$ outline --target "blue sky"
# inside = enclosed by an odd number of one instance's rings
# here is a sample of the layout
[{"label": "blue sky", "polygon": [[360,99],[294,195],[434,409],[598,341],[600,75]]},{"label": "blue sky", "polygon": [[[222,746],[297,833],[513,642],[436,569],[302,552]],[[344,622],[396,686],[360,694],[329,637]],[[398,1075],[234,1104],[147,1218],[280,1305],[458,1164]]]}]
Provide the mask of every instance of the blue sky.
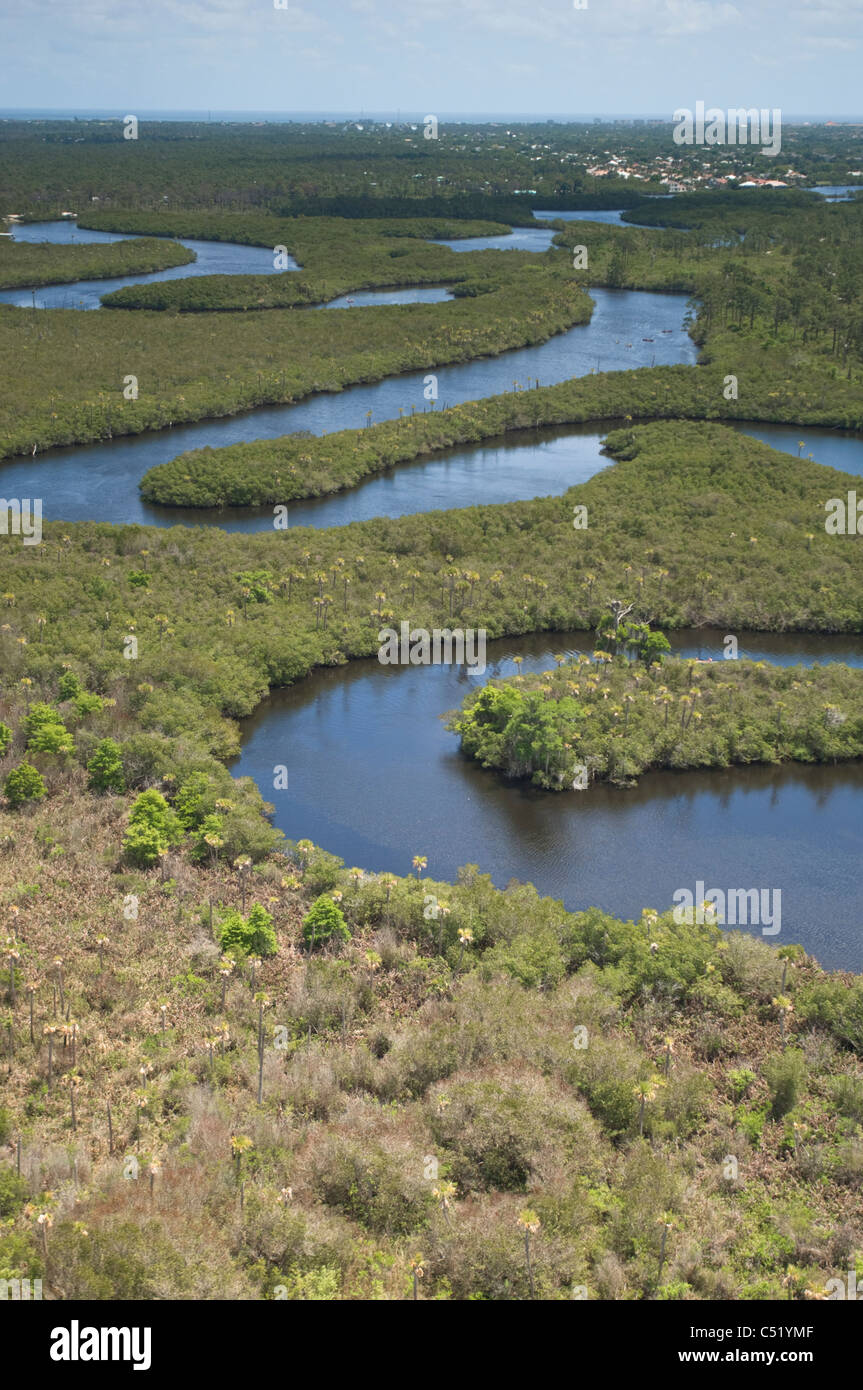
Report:
[{"label": "blue sky", "polygon": [[0,0],[0,51],[3,55],[2,106],[27,108],[114,109],[121,113],[168,108],[205,110],[470,112],[667,114],[703,99],[708,105],[780,107],[785,116],[804,113],[850,116],[861,110],[862,0],[587,0],[587,9],[575,9],[573,0],[287,0],[288,9],[276,10],[273,0],[35,0]]}]

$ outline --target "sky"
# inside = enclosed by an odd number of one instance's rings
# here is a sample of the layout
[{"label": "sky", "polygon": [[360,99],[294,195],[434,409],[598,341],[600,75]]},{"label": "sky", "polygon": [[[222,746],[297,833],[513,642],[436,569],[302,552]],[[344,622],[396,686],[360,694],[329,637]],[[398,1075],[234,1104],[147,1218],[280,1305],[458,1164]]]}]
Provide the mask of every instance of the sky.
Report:
[{"label": "sky", "polygon": [[454,112],[573,115],[606,113],[667,116],[702,99],[708,106],[779,108],[785,116],[808,114],[850,118],[863,112],[860,75],[863,32],[863,0],[573,0],[70,0],[0,0],[0,51],[3,57],[2,108],[139,111],[175,110],[441,113]]}]

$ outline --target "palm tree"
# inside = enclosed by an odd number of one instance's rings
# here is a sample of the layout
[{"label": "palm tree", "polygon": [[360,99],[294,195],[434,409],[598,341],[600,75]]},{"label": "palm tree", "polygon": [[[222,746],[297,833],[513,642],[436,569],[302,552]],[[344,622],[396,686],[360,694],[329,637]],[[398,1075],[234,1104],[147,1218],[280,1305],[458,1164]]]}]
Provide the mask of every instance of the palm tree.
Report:
[{"label": "palm tree", "polygon": [[531,1209],[524,1209],[517,1218],[517,1224],[524,1232],[526,1266],[529,1280],[531,1300],[535,1297],[535,1289],[530,1257],[530,1241],[531,1235],[536,1234],[540,1228],[540,1220],[536,1212]]},{"label": "palm tree", "polygon": [[244,1135],[232,1134],[231,1139],[231,1148],[236,1167],[236,1175],[239,1180],[241,1170],[242,1158],[243,1154],[253,1147],[253,1143],[252,1139]]},{"label": "palm tree", "polygon": [[47,1024],[43,1028],[43,1035],[48,1039],[48,1085],[50,1090],[53,1077],[53,1052],[54,1038],[59,1030],[56,1025]]},{"label": "palm tree", "polygon": [[75,1097],[77,1089],[81,1086],[82,1080],[80,1076],[73,1074],[66,1077],[66,1084],[69,1090],[71,1113],[71,1121],[73,1133],[77,1133],[77,1126],[75,1104]]},{"label": "palm tree", "polygon": [[225,1009],[227,985],[234,968],[234,961],[229,957],[223,957],[221,963],[219,974],[222,980],[221,1009],[222,1013]]},{"label": "palm tree", "polygon": [[34,1002],[35,994],[39,986],[36,980],[30,978],[25,986],[29,1001],[29,1035],[31,1044],[35,1043],[34,1032]]},{"label": "palm tree", "polygon": [[779,1011],[781,1034],[781,1039],[784,1045],[786,1038],[786,1019],[790,1017],[794,1010],[794,1006],[792,1001],[788,996],[780,995],[772,999],[771,1004]]},{"label": "palm tree", "polygon": [[20,953],[11,944],[6,950],[8,964],[9,978],[9,989],[12,1008],[14,1009],[16,1001],[16,967],[15,963],[20,959]]},{"label": "palm tree", "polygon": [[634,1090],[635,1097],[639,1100],[639,1136],[643,1137],[645,1107],[647,1102],[652,1102],[656,1096],[656,1079],[643,1079],[636,1083]]},{"label": "palm tree", "polygon": [[457,1191],[456,1184],[450,1181],[441,1181],[437,1187],[433,1189],[432,1195],[440,1204],[445,1221],[449,1226],[449,1209],[451,1200],[455,1195]]},{"label": "palm tree", "polygon": [[427,867],[428,861],[427,856],[419,855],[415,855],[412,860],[412,864],[417,873],[417,878],[419,879],[423,870]]},{"label": "palm tree", "polygon": [[461,947],[459,957],[456,973],[460,973],[465,947],[471,944],[473,940],[473,934],[471,928],[459,928],[458,935]]},{"label": "palm tree", "polygon": [[696,577],[701,586],[699,597],[699,603],[703,604],[706,586],[713,578],[712,573],[702,570],[697,573]]},{"label": "palm tree", "polygon": [[241,891],[242,914],[245,916],[246,906],[246,891],[248,878],[251,872],[252,861],[248,854],[237,858],[234,862],[233,867],[237,871],[240,883]]}]

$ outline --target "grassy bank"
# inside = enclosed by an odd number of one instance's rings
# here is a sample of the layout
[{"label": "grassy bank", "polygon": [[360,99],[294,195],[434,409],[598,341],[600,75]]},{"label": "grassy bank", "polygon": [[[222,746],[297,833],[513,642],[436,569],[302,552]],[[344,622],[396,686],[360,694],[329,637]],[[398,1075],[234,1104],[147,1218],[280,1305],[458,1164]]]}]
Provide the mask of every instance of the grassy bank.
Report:
[{"label": "grassy bank", "polygon": [[108,244],[71,245],[63,244],[18,242],[0,238],[0,289],[50,285],[90,279],[106,279],[127,275],[148,273],[193,262],[196,258],[195,253],[177,243],[148,237]]},{"label": "grassy bank", "polygon": [[[171,423],[233,414],[265,404],[295,401],[315,392],[341,390],[347,385],[537,344],[590,317],[590,301],[568,276],[534,257],[501,252],[482,268],[488,292],[444,303],[361,309],[333,315],[278,310],[262,315],[81,314],[76,311],[0,309],[0,364],[5,385],[0,410],[0,456],[163,428]],[[139,380],[138,400],[123,399],[124,378],[131,373]]]},{"label": "grassy bank", "polygon": [[[52,700],[65,662],[89,688],[118,701],[109,714],[121,742],[142,731],[141,768],[162,774],[180,758],[227,759],[238,749],[234,720],[250,713],[270,688],[299,680],[317,665],[333,665],[378,651],[380,627],[405,621],[429,630],[456,625],[487,629],[488,636],[595,628],[614,597],[635,604],[632,621],[650,619],[662,628],[718,626],[734,634],[748,629],[859,632],[863,629],[863,573],[859,561],[861,537],[826,534],[824,502],[856,488],[855,477],[780,453],[720,426],[675,421],[617,431],[608,440],[618,462],[561,497],[372,521],[326,530],[299,528],[247,535],[208,529],[46,525],[42,547],[24,546],[12,535],[0,545],[0,629],[4,698]],[[573,528],[574,507],[585,507],[586,530]],[[123,658],[131,635],[138,641],[135,661]]]},{"label": "grassy bank", "polygon": [[751,420],[863,428],[863,407],[858,386],[798,369],[775,389],[775,380],[752,351],[739,375],[739,398],[727,401],[724,394],[725,370],[722,366],[645,368],[631,372],[602,373],[546,387],[521,390],[437,411],[415,414],[362,429],[340,431],[318,438],[291,437],[188,451],[147,471],[140,484],[144,499],[166,505],[199,507],[273,504],[340,491],[390,467],[429,456],[439,450],[478,443],[535,427],[624,419]]},{"label": "grassy bank", "polygon": [[271,247],[285,246],[302,270],[278,275],[199,276],[195,285],[176,283],[125,287],[106,297],[106,307],[157,310],[181,313],[270,309],[325,302],[346,292],[365,289],[438,283],[445,278],[453,283],[471,282],[474,294],[487,287],[492,271],[502,269],[499,261],[492,267],[480,257],[455,255],[448,248],[429,244],[428,238],[463,238],[507,233],[510,227],[498,223],[437,217],[407,219],[346,221],[340,218],[235,217],[205,213],[194,215],[163,214],[98,216],[92,219],[106,229],[190,236]]}]

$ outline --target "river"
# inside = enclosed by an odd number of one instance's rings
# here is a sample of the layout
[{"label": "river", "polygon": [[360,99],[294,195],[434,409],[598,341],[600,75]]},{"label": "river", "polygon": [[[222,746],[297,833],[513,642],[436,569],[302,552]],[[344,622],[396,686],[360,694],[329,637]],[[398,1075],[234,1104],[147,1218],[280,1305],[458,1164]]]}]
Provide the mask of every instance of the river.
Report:
[{"label": "river", "polygon": [[[397,418],[399,410],[430,409],[423,396],[427,372],[423,370],[308,398],[295,404],[266,407],[246,413],[88,445],[46,451],[35,458],[10,459],[0,464],[0,494],[8,496],[41,496],[44,519],[71,521],[92,519],[119,524],[217,524],[227,530],[257,530],[272,523],[272,510],[256,516],[247,510],[208,513],[149,506],[141,500],[137,485],[150,467],[189,449],[268,439],[303,430],[316,434],[364,426],[369,410],[373,421]],[[596,306],[589,324],[578,325],[536,346],[438,369],[439,408],[529,386],[538,379],[545,386],[597,370],[696,362],[696,350],[683,325],[686,296],[600,289],[590,291]],[[407,494],[418,471],[416,465],[400,471],[405,481],[403,512],[454,504],[436,500],[424,507]],[[495,500],[481,494],[471,500]],[[561,491],[556,482],[547,490]]]},{"label": "river", "polygon": [[[427,855],[429,876],[452,881],[461,865],[475,862],[500,888],[515,877],[577,909],[594,905],[624,919],[637,918],[643,907],[666,910],[678,888],[765,888],[781,890],[781,931],[772,944],[800,941],[826,968],[863,969],[863,938],[859,898],[863,762],[832,767],[797,765],[647,774],[633,790],[595,784],[586,792],[549,793],[509,782],[461,755],[457,737],[445,730],[441,717],[488,676],[517,674],[513,656],[524,656],[522,671],[552,669],[554,653],[591,649],[589,633],[507,639],[489,644],[486,676],[476,677],[462,668],[381,666],[375,659],[317,672],[297,687],[273,693],[244,724],[243,752],[231,772],[252,776],[275,808],[274,822],[292,839],[309,837],[353,865],[407,875],[414,854]],[[778,661],[848,659],[863,665],[863,641],[762,635],[741,640],[741,653]],[[685,654],[722,656],[721,634],[673,634],[673,645]],[[289,785],[285,791],[273,790],[275,766],[287,765]]]},{"label": "river", "polygon": [[[298,687],[273,693],[246,723],[243,750],[232,771],[253,776],[276,807],[274,820],[291,838],[310,837],[354,865],[406,874],[414,853],[428,854],[430,875],[447,880],[466,862],[476,862],[501,886],[515,876],[577,908],[594,904],[625,918],[645,907],[666,908],[678,888],[764,887],[782,892],[782,930],[774,945],[797,939],[828,968],[863,969],[863,935],[856,895],[863,819],[863,765],[754,767],[724,771],[648,774],[632,791],[596,785],[587,792],[556,795],[513,784],[465,759],[439,717],[459,704],[477,677],[459,668],[384,667],[372,660],[317,672]],[[146,507],[136,487],[144,470],[188,448],[273,437],[295,430],[331,431],[397,415],[399,409],[422,408],[425,373],[413,374],[234,417],[7,462],[0,467],[0,489],[8,496],[42,494],[46,518],[158,524],[216,524],[230,530],[254,530],[271,523],[271,513],[207,513]],[[290,525],[330,526],[370,517],[557,493],[608,465],[594,425],[528,432],[389,471],[343,494],[291,506]],[[440,406],[601,370],[695,360],[694,348],[683,327],[684,296],[594,290],[594,319],[539,346],[438,370]],[[863,476],[863,439],[850,433],[785,426],[737,426],[794,455],[800,452]],[[863,664],[860,639],[739,634],[742,654],[780,662],[842,660]],[[513,674],[517,654],[527,670],[550,667],[555,652],[590,648],[589,633],[505,640],[490,645],[491,675]],[[673,634],[680,651],[722,660],[722,633]],[[289,790],[273,791],[273,768],[283,762],[289,769]]]}]

